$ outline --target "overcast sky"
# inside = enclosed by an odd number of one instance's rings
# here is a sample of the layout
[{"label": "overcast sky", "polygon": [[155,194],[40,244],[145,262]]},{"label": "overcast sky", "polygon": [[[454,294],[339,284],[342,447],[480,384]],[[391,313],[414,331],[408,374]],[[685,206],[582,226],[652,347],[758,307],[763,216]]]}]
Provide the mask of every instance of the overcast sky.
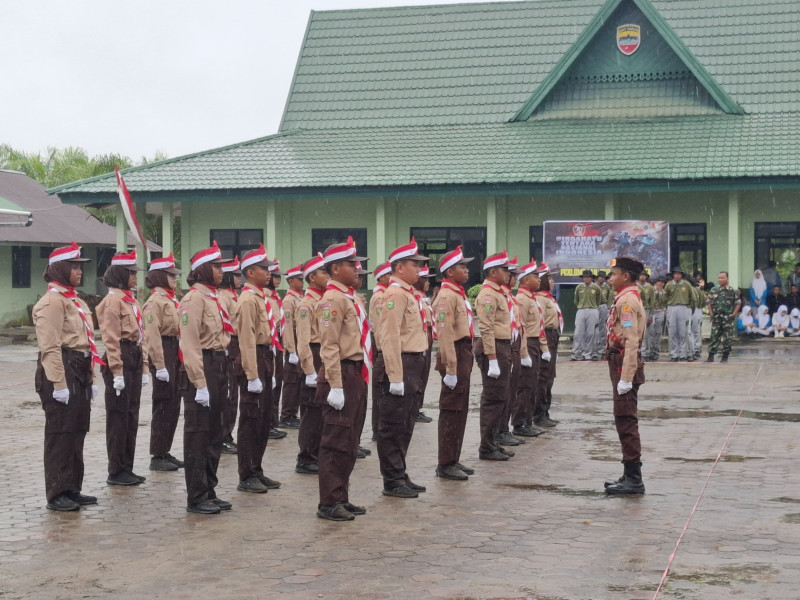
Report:
[{"label": "overcast sky", "polygon": [[[25,151],[41,151],[48,147],[80,146],[92,154],[120,153],[136,160],[162,151],[174,157],[276,133],[311,10],[427,4],[423,1],[377,0],[0,0],[4,52],[0,53],[0,76],[4,86],[0,95],[0,142]],[[438,0],[429,4],[454,4],[456,0]]]}]

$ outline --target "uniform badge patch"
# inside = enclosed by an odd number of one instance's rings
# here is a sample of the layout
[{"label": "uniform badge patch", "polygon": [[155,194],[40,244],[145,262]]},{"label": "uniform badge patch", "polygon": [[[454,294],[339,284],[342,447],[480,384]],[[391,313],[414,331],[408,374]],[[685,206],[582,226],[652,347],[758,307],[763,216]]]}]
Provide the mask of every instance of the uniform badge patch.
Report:
[{"label": "uniform badge patch", "polygon": [[388,310],[392,310],[395,306],[395,304],[394,300],[390,300],[386,302],[386,307]]},{"label": "uniform badge patch", "polygon": [[446,322],[447,318],[447,316],[446,312],[440,312],[439,315],[439,321],[443,323]]},{"label": "uniform badge patch", "polygon": [[181,324],[185,326],[186,325],[188,325],[189,321],[189,316],[187,313],[183,313],[181,316]]},{"label": "uniform badge patch", "polygon": [[623,314],[624,313],[628,313],[631,311],[631,307],[627,305],[626,305],[622,307]]},{"label": "uniform badge patch", "polygon": [[323,309],[322,312],[322,318],[328,322],[331,318],[331,311],[328,309]]},{"label": "uniform badge patch", "polygon": [[307,310],[303,309],[299,311],[299,318],[302,319],[306,319],[308,315]]},{"label": "uniform badge patch", "polygon": [[493,308],[494,307],[490,304],[486,304],[485,307],[485,312],[488,314],[492,312]]},{"label": "uniform badge patch", "polygon": [[148,323],[152,323],[153,319],[153,315],[151,314],[147,314],[146,317],[146,322]]},{"label": "uniform badge patch", "polygon": [[633,320],[633,314],[631,313],[623,313],[621,316],[621,320],[624,322],[632,322]]}]

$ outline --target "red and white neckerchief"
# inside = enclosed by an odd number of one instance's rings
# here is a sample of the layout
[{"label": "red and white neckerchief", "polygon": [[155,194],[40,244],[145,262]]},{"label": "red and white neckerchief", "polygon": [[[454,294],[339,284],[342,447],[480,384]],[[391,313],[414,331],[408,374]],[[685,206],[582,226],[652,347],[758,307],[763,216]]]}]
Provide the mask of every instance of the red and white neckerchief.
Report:
[{"label": "red and white neckerchief", "polygon": [[269,298],[267,294],[269,290],[250,287],[245,287],[246,290],[257,295],[263,299],[265,310],[267,314],[272,348],[274,354],[284,351],[280,341],[280,337]]},{"label": "red and white neckerchief", "polygon": [[496,292],[498,291],[503,295],[506,300],[509,314],[511,333],[511,342],[516,341],[520,334],[519,327],[516,318],[512,296],[508,287],[503,285],[497,286],[501,289],[496,289],[491,283],[486,282],[482,285],[482,289],[489,289]]},{"label": "red and white neckerchief", "polygon": [[[291,296],[295,297],[298,301],[301,301],[304,295],[300,293],[293,289],[288,289],[286,293],[286,296]],[[284,300],[285,302],[285,298],[284,296]]]},{"label": "red and white neckerchief", "polygon": [[415,289],[415,296],[417,296],[419,304],[422,308],[424,321],[426,326],[430,323],[432,335],[434,340],[438,339],[438,333],[435,320],[433,317],[433,309],[427,297],[421,292]]},{"label": "red and white neckerchief", "polygon": [[83,322],[87,336],[92,358],[92,367],[96,364],[103,366],[106,365],[98,353],[94,337],[93,329],[89,319],[79,302],[77,294],[74,288],[69,286],[62,286],[66,289],[63,291],[52,284],[48,287],[48,291],[58,293],[70,300],[77,310]]},{"label": "red and white neckerchief", "polygon": [[285,314],[283,308],[283,303],[279,295],[276,290],[265,288],[265,293],[276,301],[279,309],[279,335],[282,336],[285,328]]},{"label": "red and white neckerchief", "polygon": [[467,297],[466,293],[461,285],[445,280],[441,284],[441,289],[449,289],[459,294],[464,302],[466,307],[470,335],[471,339],[474,339],[474,315],[471,304]]},{"label": "red and white neckerchief", "polygon": [[235,289],[233,288],[226,288],[229,290],[233,297],[234,301],[238,301],[239,298],[237,293]]},{"label": "red and white neckerchief", "polygon": [[[176,296],[175,290],[163,288],[160,288],[165,296],[173,303],[177,311],[179,312],[180,304]],[[180,329],[179,327],[177,336],[179,341],[178,354],[179,361],[182,363],[184,362],[182,349],[180,346]],[[152,293],[153,294],[159,293],[155,288]]]},{"label": "red and white neckerchief", "polygon": [[229,315],[220,302],[216,287],[208,285],[205,286],[210,290],[206,292],[194,287],[193,288],[213,299],[216,303],[218,308],[222,323],[223,330],[233,335],[237,334],[236,333],[232,325]]},{"label": "red and white neckerchief", "polygon": [[381,292],[385,292],[387,288],[387,286],[379,283],[378,282],[373,289],[373,294],[374,294],[379,291]]},{"label": "red and white neckerchief", "polygon": [[550,291],[541,291],[536,294],[542,296],[547,297],[553,302],[556,308],[558,316],[559,322],[559,333],[563,333],[564,323],[563,315],[559,305]]},{"label": "red and white neckerchief", "polygon": [[398,287],[402,289],[411,295],[414,299],[419,308],[422,325],[423,332],[427,335],[427,329],[428,331],[427,323],[426,312],[420,295],[418,295],[417,290],[404,287],[401,283],[394,281],[389,285]]},{"label": "red and white neckerchief", "polygon": [[539,335],[540,339],[546,339],[545,329],[544,324],[544,313],[542,308],[538,301],[534,296],[532,292],[520,286],[518,293],[522,293],[531,299],[536,305],[538,310],[539,316],[540,333]]},{"label": "red and white neckerchief", "polygon": [[606,323],[606,331],[607,339],[613,329],[613,326],[616,319],[616,314],[615,310],[617,303],[621,297],[628,294],[632,294],[638,298],[641,302],[641,296],[637,286],[635,284],[624,288],[617,293],[609,313]]},{"label": "red and white neckerchief", "polygon": [[123,295],[123,301],[132,305],[131,306],[137,323],[139,336],[138,339],[138,343],[141,344],[144,336],[144,331],[142,314],[138,304],[131,290],[123,289],[121,291]]},{"label": "red and white neckerchief", "polygon": [[363,359],[363,363],[361,371],[362,377],[367,384],[369,384],[369,374],[372,367],[372,350],[370,328],[367,315],[360,303],[355,300],[356,289],[349,286],[345,292],[335,285],[329,284],[326,289],[328,291],[336,291],[343,294],[352,301],[355,309],[360,334]]}]

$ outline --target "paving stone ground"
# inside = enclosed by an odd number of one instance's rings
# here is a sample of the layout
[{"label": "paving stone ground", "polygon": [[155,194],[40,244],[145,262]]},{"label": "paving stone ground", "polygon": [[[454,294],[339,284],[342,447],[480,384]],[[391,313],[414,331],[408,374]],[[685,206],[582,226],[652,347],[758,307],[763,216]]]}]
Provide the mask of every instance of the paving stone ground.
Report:
[{"label": "paving stone ground", "polygon": [[[517,457],[505,463],[483,463],[477,457],[479,376],[473,373],[472,410],[462,461],[477,470],[467,483],[435,479],[437,423],[417,424],[408,459],[410,477],[429,489],[416,500],[383,498],[374,444],[365,432],[363,443],[374,455],[358,462],[351,482],[351,500],[369,509],[354,522],[335,524],[316,518],[317,478],[295,474],[296,432],[268,445],[266,474],[283,482],[282,488],[262,496],[237,492],[236,457],[222,455],[218,495],[234,503],[233,510],[212,517],[186,514],[183,473],[148,472],[149,389],[143,397],[135,468],[148,482],[132,489],[106,486],[103,402],[95,402],[87,443],[84,492],[99,496],[99,504],[71,514],[46,511],[41,464],[43,415],[32,385],[36,348],[28,344],[0,346],[0,469],[6,486],[0,518],[0,599],[120,598],[367,599],[491,599],[586,600],[652,598],[708,474],[742,407],[743,412],[683,539],[659,599],[800,599],[800,394],[800,344],[767,340],[738,348],[729,365],[648,363],[640,400],[646,496],[609,499],[603,492],[603,480],[620,476],[619,449],[613,424],[606,364],[572,363],[561,357],[552,415],[562,421],[554,430],[516,449]],[[435,418],[439,383],[433,378],[425,401],[427,413]],[[174,454],[182,456],[180,428]]]}]

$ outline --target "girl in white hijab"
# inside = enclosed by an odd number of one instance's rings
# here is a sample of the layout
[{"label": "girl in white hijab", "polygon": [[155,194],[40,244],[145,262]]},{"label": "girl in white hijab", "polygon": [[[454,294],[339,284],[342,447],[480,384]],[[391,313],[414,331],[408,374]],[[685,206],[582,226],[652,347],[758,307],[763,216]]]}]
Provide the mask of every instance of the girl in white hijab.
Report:
[{"label": "girl in white hijab", "polygon": [[767,292],[767,284],[764,278],[761,270],[757,269],[754,274],[749,291],[750,297],[754,307],[759,307],[765,303]]},{"label": "girl in white hijab", "polygon": [[752,336],[756,335],[755,334],[755,329],[756,325],[754,321],[752,313],[752,309],[749,305],[745,305],[742,310],[741,317],[741,322],[744,334]]},{"label": "girl in white hijab", "polygon": [[790,318],[788,313],[788,309],[786,305],[781,305],[775,314],[774,314],[772,323],[774,327],[774,334],[776,338],[784,337],[785,334],[790,324]]},{"label": "girl in white hijab", "polygon": [[790,314],[790,324],[786,331],[787,335],[794,337],[800,336],[800,309],[794,308]]},{"label": "girl in white hijab", "polygon": [[758,307],[757,316],[757,325],[755,329],[756,333],[763,336],[768,336],[772,334],[774,330],[774,326],[772,326],[768,308],[765,304]]}]

